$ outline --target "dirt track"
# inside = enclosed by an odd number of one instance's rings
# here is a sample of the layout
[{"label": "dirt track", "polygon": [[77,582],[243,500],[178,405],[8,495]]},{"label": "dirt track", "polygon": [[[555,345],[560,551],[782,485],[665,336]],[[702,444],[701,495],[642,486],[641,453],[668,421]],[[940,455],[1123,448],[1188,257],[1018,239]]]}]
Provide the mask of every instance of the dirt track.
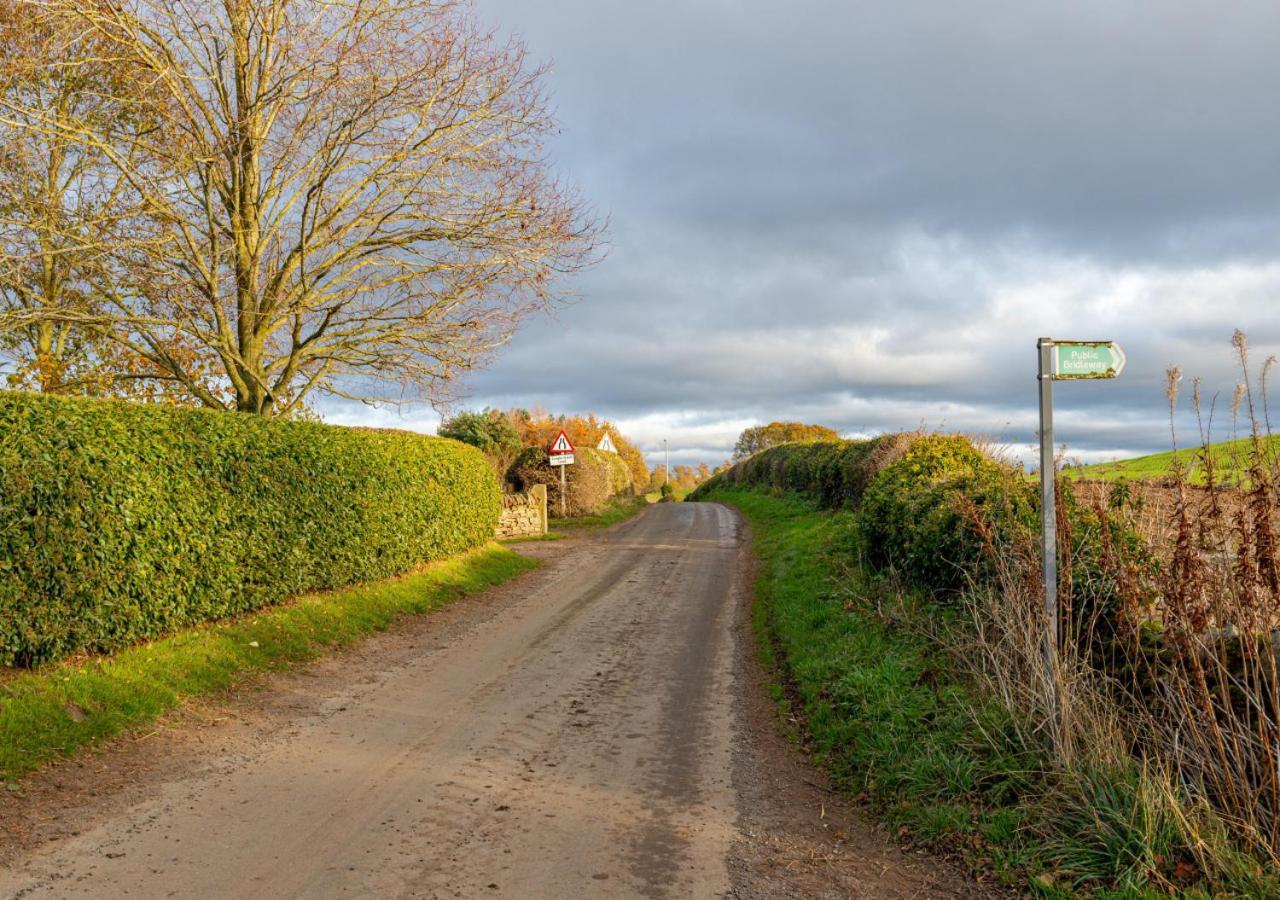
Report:
[{"label": "dirt track", "polygon": [[724,506],[664,503],[601,538],[527,546],[548,564],[529,577],[369,641],[358,651],[271,681],[262,691],[171,720],[148,742],[128,741],[30,780],[23,799],[6,798],[8,868],[0,869],[0,897],[651,897],[869,897],[978,895],[982,891],[938,861],[899,851],[860,820],[774,731],[774,715],[755,670],[746,617],[748,562],[738,519]]}]

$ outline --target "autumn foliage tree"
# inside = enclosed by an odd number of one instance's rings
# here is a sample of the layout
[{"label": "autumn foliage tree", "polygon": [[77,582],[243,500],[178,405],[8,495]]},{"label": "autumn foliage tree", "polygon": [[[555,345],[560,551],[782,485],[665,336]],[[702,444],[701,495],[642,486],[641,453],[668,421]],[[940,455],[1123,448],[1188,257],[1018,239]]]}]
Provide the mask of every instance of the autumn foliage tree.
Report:
[{"label": "autumn foliage tree", "polygon": [[662,464],[654,466],[650,472],[647,490],[650,493],[660,491],[664,485],[670,485],[674,488],[689,492],[714,474],[708,464],[702,463],[695,468],[684,465],[675,465],[668,473]]},{"label": "autumn foliage tree", "polygon": [[632,490],[642,494],[648,486],[649,471],[642,451],[609,420],[597,418],[594,414],[569,416],[565,415],[553,416],[544,410],[513,409],[506,413],[519,432],[522,445],[529,447],[548,447],[562,429],[576,446],[595,448],[607,433],[611,436],[619,456],[626,464],[631,476]]},{"label": "autumn foliage tree", "polygon": [[839,439],[839,435],[831,429],[824,426],[794,422],[774,422],[745,429],[739,436],[734,449],[734,459],[742,459],[773,446],[784,443]]},{"label": "autumn foliage tree", "polygon": [[[23,104],[5,101],[8,123],[77,145],[81,153],[106,160],[157,228],[156,241],[113,255],[112,277],[97,284],[96,308],[61,313],[57,320],[98,328],[207,406],[271,415],[295,413],[315,391],[368,400],[438,399],[457,375],[485,361],[528,314],[548,308],[560,295],[560,277],[594,262],[599,231],[578,197],[552,177],[542,143],[554,127],[542,86],[544,71],[528,63],[523,45],[496,41],[458,1],[401,0],[337,3],[320,0],[117,0],[15,0],[58,19],[96,48],[78,62],[107,61],[144,88],[140,101],[130,86],[104,86],[103,101],[141,103],[152,122],[126,131],[86,110],[34,115]],[[211,390],[198,367],[212,357],[225,393]]]}]

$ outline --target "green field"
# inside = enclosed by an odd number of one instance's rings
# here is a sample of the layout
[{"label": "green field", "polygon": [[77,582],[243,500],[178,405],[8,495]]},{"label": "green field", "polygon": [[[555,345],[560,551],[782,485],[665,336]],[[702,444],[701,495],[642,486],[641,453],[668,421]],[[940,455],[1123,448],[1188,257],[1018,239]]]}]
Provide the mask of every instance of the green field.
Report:
[{"label": "green field", "polygon": [[[1203,483],[1205,476],[1204,454],[1201,447],[1193,446],[1176,451],[1172,451],[1082,466],[1067,467],[1062,470],[1065,477],[1095,480],[1144,480],[1168,477],[1175,472],[1175,461],[1189,473],[1191,482]],[[1252,442],[1249,438],[1212,444],[1210,450],[1216,481],[1238,482],[1246,480]],[[1265,450],[1272,458],[1280,451],[1280,435],[1262,439]]]}]

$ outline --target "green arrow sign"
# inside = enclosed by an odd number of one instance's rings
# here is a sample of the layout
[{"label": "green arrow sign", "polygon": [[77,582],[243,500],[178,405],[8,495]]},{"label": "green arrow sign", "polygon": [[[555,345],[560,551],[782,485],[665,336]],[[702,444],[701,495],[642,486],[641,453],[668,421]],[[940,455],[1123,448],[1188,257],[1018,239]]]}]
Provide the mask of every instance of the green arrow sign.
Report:
[{"label": "green arrow sign", "polygon": [[1053,344],[1053,378],[1058,379],[1092,379],[1115,378],[1123,370],[1126,359],[1120,347],[1115,342],[1074,342],[1060,341]]}]

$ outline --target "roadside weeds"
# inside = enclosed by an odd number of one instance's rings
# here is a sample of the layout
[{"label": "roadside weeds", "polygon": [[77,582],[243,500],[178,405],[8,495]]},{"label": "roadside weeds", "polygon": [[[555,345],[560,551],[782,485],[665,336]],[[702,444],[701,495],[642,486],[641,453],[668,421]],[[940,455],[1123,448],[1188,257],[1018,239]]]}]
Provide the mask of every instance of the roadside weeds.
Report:
[{"label": "roadside weeds", "polygon": [[792,495],[768,495],[760,491],[717,489],[707,499],[733,504],[751,521],[761,562],[754,619],[764,656],[771,645],[785,681],[774,685],[774,701],[796,713],[785,717],[846,793],[860,798],[900,837],[960,854],[974,870],[1013,888],[1045,896],[1267,896],[1269,881],[1248,871],[1212,888],[1194,881],[1195,868],[1178,866],[1177,839],[1161,818],[1150,816],[1163,805],[1148,795],[1160,780],[1142,771],[1084,767],[1072,772],[1059,772],[1016,716],[957,656],[972,625],[963,613],[866,575],[853,514],[820,510],[814,502]]}]

